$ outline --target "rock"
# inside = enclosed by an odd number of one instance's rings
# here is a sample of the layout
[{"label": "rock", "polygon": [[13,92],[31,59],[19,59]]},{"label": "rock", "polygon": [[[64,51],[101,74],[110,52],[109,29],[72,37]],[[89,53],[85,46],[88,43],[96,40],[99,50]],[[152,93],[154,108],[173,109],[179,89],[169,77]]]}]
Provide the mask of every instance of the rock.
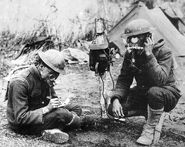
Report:
[{"label": "rock", "polygon": [[64,56],[65,58],[68,62],[70,64],[74,63],[85,64],[89,61],[89,57],[87,53],[84,52],[79,49],[73,48],[68,48],[63,50],[60,52],[64,53]]}]

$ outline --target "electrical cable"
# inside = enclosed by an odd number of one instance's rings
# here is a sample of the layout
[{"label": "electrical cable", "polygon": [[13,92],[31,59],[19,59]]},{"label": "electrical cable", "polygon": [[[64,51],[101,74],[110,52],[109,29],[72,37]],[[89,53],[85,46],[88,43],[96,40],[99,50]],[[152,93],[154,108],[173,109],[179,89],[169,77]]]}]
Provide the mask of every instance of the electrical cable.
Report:
[{"label": "electrical cable", "polygon": [[[114,81],[112,75],[110,71],[108,71],[112,81],[113,86],[113,90],[115,86],[114,85]],[[108,55],[104,49],[104,52],[106,56],[107,58],[108,56]],[[110,60],[109,63],[110,65]]]},{"label": "electrical cable", "polygon": [[101,75],[100,78],[102,82],[102,95],[106,103],[106,99],[104,93],[104,81]]},{"label": "electrical cable", "polygon": [[[104,93],[105,86],[104,81],[101,75],[100,78],[102,82],[102,95],[104,99],[105,101],[106,99]],[[115,87],[113,78],[111,72],[109,70],[109,75],[110,75],[113,86],[113,91]]]},{"label": "electrical cable", "polygon": [[109,75],[110,75],[113,86],[113,91],[115,88],[114,81],[112,75],[110,71],[109,70]]}]

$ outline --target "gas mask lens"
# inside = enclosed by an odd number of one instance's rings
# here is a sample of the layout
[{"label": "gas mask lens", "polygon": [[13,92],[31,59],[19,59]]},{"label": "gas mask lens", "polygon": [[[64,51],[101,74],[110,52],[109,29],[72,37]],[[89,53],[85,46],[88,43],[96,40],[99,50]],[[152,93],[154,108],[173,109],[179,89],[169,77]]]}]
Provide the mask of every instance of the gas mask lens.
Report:
[{"label": "gas mask lens", "polygon": [[131,36],[127,38],[127,43],[131,46],[145,47],[144,46],[145,41],[146,43],[147,37],[151,37],[151,33],[146,33],[144,34],[143,34],[135,36]]},{"label": "gas mask lens", "polygon": [[56,85],[56,81],[55,83],[56,77],[54,75],[50,74],[47,80],[48,85],[51,87],[55,86]]},{"label": "gas mask lens", "polygon": [[135,44],[139,41],[138,37],[132,37],[130,40],[131,43]]},{"label": "gas mask lens", "polygon": [[128,37],[127,41],[130,45],[139,46],[143,46],[145,39],[145,37],[143,36],[130,36],[132,37]]},{"label": "gas mask lens", "polygon": [[55,81],[59,75],[58,73],[51,71],[49,74],[47,81],[47,82],[50,87],[54,87],[52,86],[56,85]]},{"label": "gas mask lens", "polygon": [[52,74],[50,74],[49,77],[50,80],[55,80],[56,78],[57,77]]}]

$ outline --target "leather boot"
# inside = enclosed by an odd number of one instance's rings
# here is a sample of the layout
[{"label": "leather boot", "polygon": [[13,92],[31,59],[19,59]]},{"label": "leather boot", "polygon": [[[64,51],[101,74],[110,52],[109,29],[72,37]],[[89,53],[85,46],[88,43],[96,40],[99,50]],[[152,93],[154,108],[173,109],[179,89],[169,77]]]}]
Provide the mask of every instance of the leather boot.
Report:
[{"label": "leather boot", "polygon": [[97,117],[96,119],[94,116],[83,116],[81,119],[81,129],[83,130],[87,130],[92,129],[96,127],[97,127],[98,123]]},{"label": "leather boot", "polygon": [[42,136],[43,140],[50,141],[55,143],[60,144],[66,143],[69,139],[69,135],[66,133],[58,129],[48,129],[50,130],[45,130],[42,132]]},{"label": "leather boot", "polygon": [[[155,139],[155,143],[157,143],[160,137],[160,135],[161,131],[164,118],[164,117],[160,120],[163,113],[164,108],[156,110],[153,109],[148,106],[148,118],[146,123],[143,128],[142,134],[141,135],[136,142],[143,145],[151,145],[154,141],[154,137]],[[155,138],[156,131],[160,133],[157,133],[157,138]]]}]

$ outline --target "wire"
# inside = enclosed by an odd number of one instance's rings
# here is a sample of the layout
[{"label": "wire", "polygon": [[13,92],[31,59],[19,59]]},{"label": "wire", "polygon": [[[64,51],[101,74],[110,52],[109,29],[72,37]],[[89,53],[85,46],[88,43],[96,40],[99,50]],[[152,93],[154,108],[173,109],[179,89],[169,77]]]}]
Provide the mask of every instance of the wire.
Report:
[{"label": "wire", "polygon": [[[104,81],[102,76],[100,76],[100,78],[102,82],[102,95],[104,99],[105,101],[106,99],[104,94],[105,88],[105,86]],[[109,70],[109,75],[110,75],[113,86],[113,91],[115,87],[113,78],[111,72]]]},{"label": "wire", "polygon": [[110,75],[113,86],[113,91],[115,88],[114,81],[112,75],[110,71],[109,70],[109,75]]},{"label": "wire", "polygon": [[101,92],[103,97],[106,103],[106,99],[104,93],[104,81],[101,75],[100,78],[102,82],[102,92]]}]

